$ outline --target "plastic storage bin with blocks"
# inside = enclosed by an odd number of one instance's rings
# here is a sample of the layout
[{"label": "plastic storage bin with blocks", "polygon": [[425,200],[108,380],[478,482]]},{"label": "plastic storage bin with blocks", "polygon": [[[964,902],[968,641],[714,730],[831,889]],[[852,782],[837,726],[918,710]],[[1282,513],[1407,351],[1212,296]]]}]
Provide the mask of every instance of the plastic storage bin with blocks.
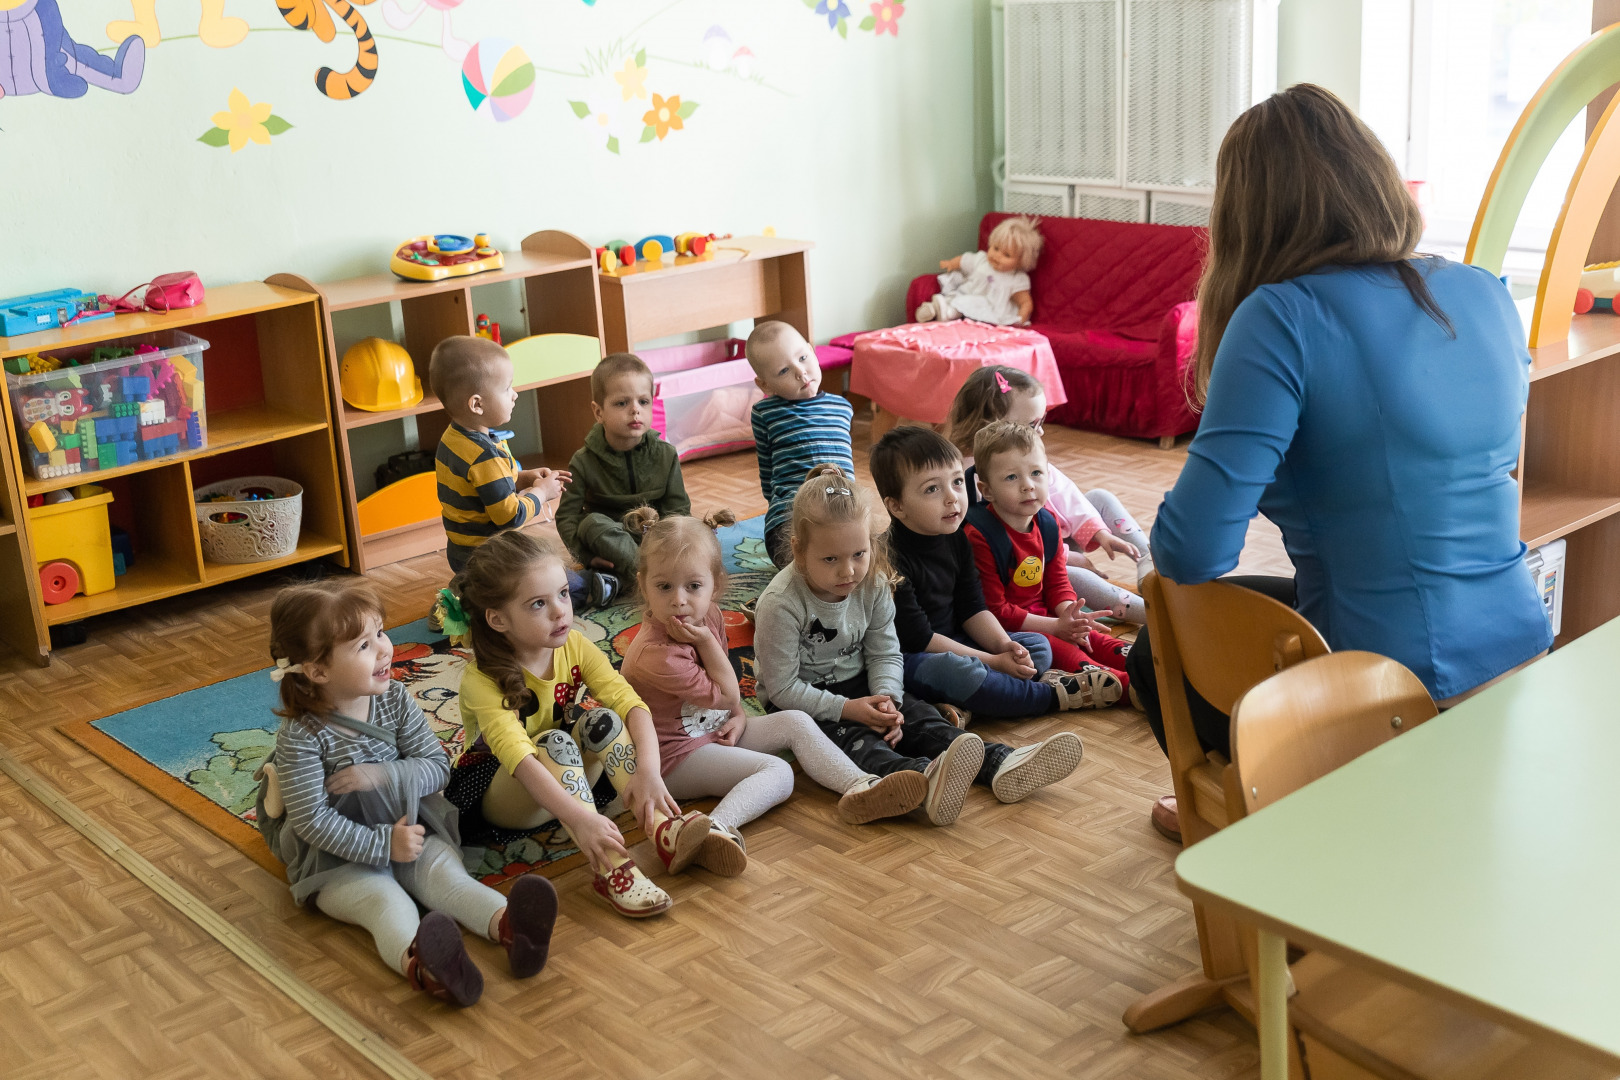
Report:
[{"label": "plastic storage bin with blocks", "polygon": [[272,560],[293,554],[297,548],[301,527],[303,489],[299,484],[283,478],[267,476],[251,476],[228,480],[198,488],[194,493],[200,540],[205,559],[216,563],[237,564]]},{"label": "plastic storage bin with blocks", "polygon": [[750,407],[764,396],[754,381],[755,375],[744,355],[745,342],[739,339],[726,340],[642,351],[639,355],[653,372],[654,388],[652,426],[675,447],[682,462],[751,448],[754,444]]},{"label": "plastic storage bin with blocks", "polygon": [[209,342],[181,331],[165,330],[75,349],[6,360],[6,379],[19,433],[20,457],[29,475],[42,480],[117,468],[207,445],[202,359]]}]

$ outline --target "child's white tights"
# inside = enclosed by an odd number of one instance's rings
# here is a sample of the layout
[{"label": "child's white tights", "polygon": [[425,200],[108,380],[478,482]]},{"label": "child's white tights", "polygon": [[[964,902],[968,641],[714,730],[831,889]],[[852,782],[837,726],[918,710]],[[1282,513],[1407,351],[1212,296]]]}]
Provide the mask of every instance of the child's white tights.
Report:
[{"label": "child's white tights", "polygon": [[755,819],[791,795],[794,783],[791,765],[775,753],[790,749],[807,775],[830,790],[841,795],[866,776],[817,726],[809,715],[797,710],[749,718],[737,746],[708,743],[691,752],[663,778],[669,791],[676,800],[723,795],[722,800],[708,815],[712,821],[735,828]]},{"label": "child's white tights", "polygon": [[472,878],[466,871],[460,851],[436,836],[427,837],[420,857],[412,863],[394,863],[382,868],[350,863],[334,871],[315,897],[318,909],[336,919],[363,927],[372,934],[382,960],[402,975],[403,955],[416,936],[420,920],[416,902],[431,911],[442,911],[479,936],[489,938],[492,919],[507,904],[506,897]]}]

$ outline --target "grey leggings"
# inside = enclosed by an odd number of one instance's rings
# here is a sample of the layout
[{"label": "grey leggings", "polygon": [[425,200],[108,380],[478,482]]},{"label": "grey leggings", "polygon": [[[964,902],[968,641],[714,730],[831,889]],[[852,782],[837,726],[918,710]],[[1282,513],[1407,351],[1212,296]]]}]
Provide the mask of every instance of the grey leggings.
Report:
[{"label": "grey leggings", "polygon": [[735,747],[710,742],[692,751],[664,776],[666,786],[676,800],[708,796],[725,796],[709,815],[712,821],[735,828],[755,819],[791,795],[794,783],[791,766],[775,752],[790,749],[808,776],[840,796],[867,775],[827,737],[806,712],[789,711],[748,718],[744,733]]},{"label": "grey leggings", "polygon": [[[1095,610],[1123,608],[1125,620],[1141,625],[1145,623],[1145,607],[1141,597],[1112,583],[1079,562],[1073,562],[1067,568],[1068,576],[1076,594],[1086,606]],[[1111,533],[1138,549],[1142,557],[1136,566],[1136,578],[1138,582],[1153,568],[1148,537],[1114,494],[1104,489],[1094,489],[1085,493],[1086,498],[1096,509]]]},{"label": "grey leggings", "polygon": [[404,955],[417,933],[420,920],[416,902],[429,910],[445,912],[474,933],[488,939],[491,920],[506,906],[506,897],[472,878],[466,871],[460,851],[436,836],[429,836],[417,861],[374,868],[352,863],[335,870],[316,896],[316,908],[334,918],[363,927],[372,934],[382,960],[402,975]]}]

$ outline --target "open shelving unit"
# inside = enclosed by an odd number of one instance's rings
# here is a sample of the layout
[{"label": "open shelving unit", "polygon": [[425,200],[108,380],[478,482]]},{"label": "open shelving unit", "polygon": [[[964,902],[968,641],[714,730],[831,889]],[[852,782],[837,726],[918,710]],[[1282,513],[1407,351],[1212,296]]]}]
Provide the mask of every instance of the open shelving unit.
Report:
[{"label": "open shelving unit", "polygon": [[[269,278],[270,283],[320,297],[325,343],[325,381],[336,410],[335,434],[342,477],[342,500],[353,566],[360,571],[443,548],[447,542],[439,517],[363,536],[359,526],[355,457],[349,441],[351,431],[415,417],[419,449],[431,453],[450,421],[429,388],[428,365],[433,348],[448,336],[474,334],[474,288],[511,281],[521,282],[525,328],[504,327],[508,345],[519,337],[547,333],[571,333],[595,338],[601,357],[602,317],[593,250],[579,238],[561,231],[541,231],[524,238],[518,250],[505,252],[505,265],[499,270],[430,282],[406,281],[390,272],[319,284],[289,273]],[[402,340],[425,390],[422,402],[400,410],[370,411],[352,407],[341,399],[340,356],[332,325],[332,315],[364,308],[390,308],[397,304]],[[587,370],[517,385],[517,391],[547,389],[536,397],[539,425],[544,434],[546,464],[562,468],[573,448],[581,445],[592,424]]]},{"label": "open shelving unit", "polygon": [[[211,343],[202,356],[207,432],[207,446],[120,467],[43,480],[24,476],[19,458],[16,425],[6,388],[0,390],[4,429],[0,450],[0,635],[22,654],[47,662],[51,627],[324,556],[348,565],[348,536],[342,508],[323,318],[317,298],[304,291],[251,282],[210,288],[202,305],[171,313],[136,313],[14,338],[0,337],[0,358],[79,347],[158,330],[185,330]],[[94,483],[111,490],[110,520],[131,534],[134,562],[109,591],[44,605],[29,530],[28,497]],[[273,474],[297,481],[304,489],[300,541],[293,555],[271,561],[227,565],[207,561],[200,545],[193,492],[196,487],[238,475]]]},{"label": "open shelving unit", "polygon": [[[1563,537],[1567,544],[1561,632],[1555,644],[1560,646],[1620,615],[1620,315],[1593,313],[1574,317],[1568,340],[1530,350],[1532,359],[1524,438],[1519,465],[1521,539],[1533,548]],[[1521,312],[1528,318],[1527,302],[1521,302]]]}]

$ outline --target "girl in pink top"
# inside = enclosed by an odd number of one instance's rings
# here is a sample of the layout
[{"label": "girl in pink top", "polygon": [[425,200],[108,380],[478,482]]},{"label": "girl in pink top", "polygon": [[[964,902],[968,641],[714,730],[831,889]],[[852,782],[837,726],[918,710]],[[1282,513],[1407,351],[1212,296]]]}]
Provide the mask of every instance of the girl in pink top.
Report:
[{"label": "girl in pink top", "polygon": [[656,511],[643,507],[625,516],[626,528],[642,534],[638,583],[646,608],[642,625],[626,652],[621,673],[648,704],[659,739],[660,759],[666,786],[675,798],[723,797],[709,816],[712,831],[696,861],[718,875],[734,876],[747,866],[740,827],[786,799],[793,791],[793,769],[777,754],[789,749],[808,776],[841,796],[838,809],[843,820],[856,824],[906,813],[922,803],[927,785],[921,773],[899,772],[881,778],[861,771],[803,712],[790,711],[752,717],[744,711],[737,677],[729,658],[723,614],[715,598],[725,589],[726,575],[715,528],[735,520],[725,512],[701,521],[686,516],[659,520]]}]

